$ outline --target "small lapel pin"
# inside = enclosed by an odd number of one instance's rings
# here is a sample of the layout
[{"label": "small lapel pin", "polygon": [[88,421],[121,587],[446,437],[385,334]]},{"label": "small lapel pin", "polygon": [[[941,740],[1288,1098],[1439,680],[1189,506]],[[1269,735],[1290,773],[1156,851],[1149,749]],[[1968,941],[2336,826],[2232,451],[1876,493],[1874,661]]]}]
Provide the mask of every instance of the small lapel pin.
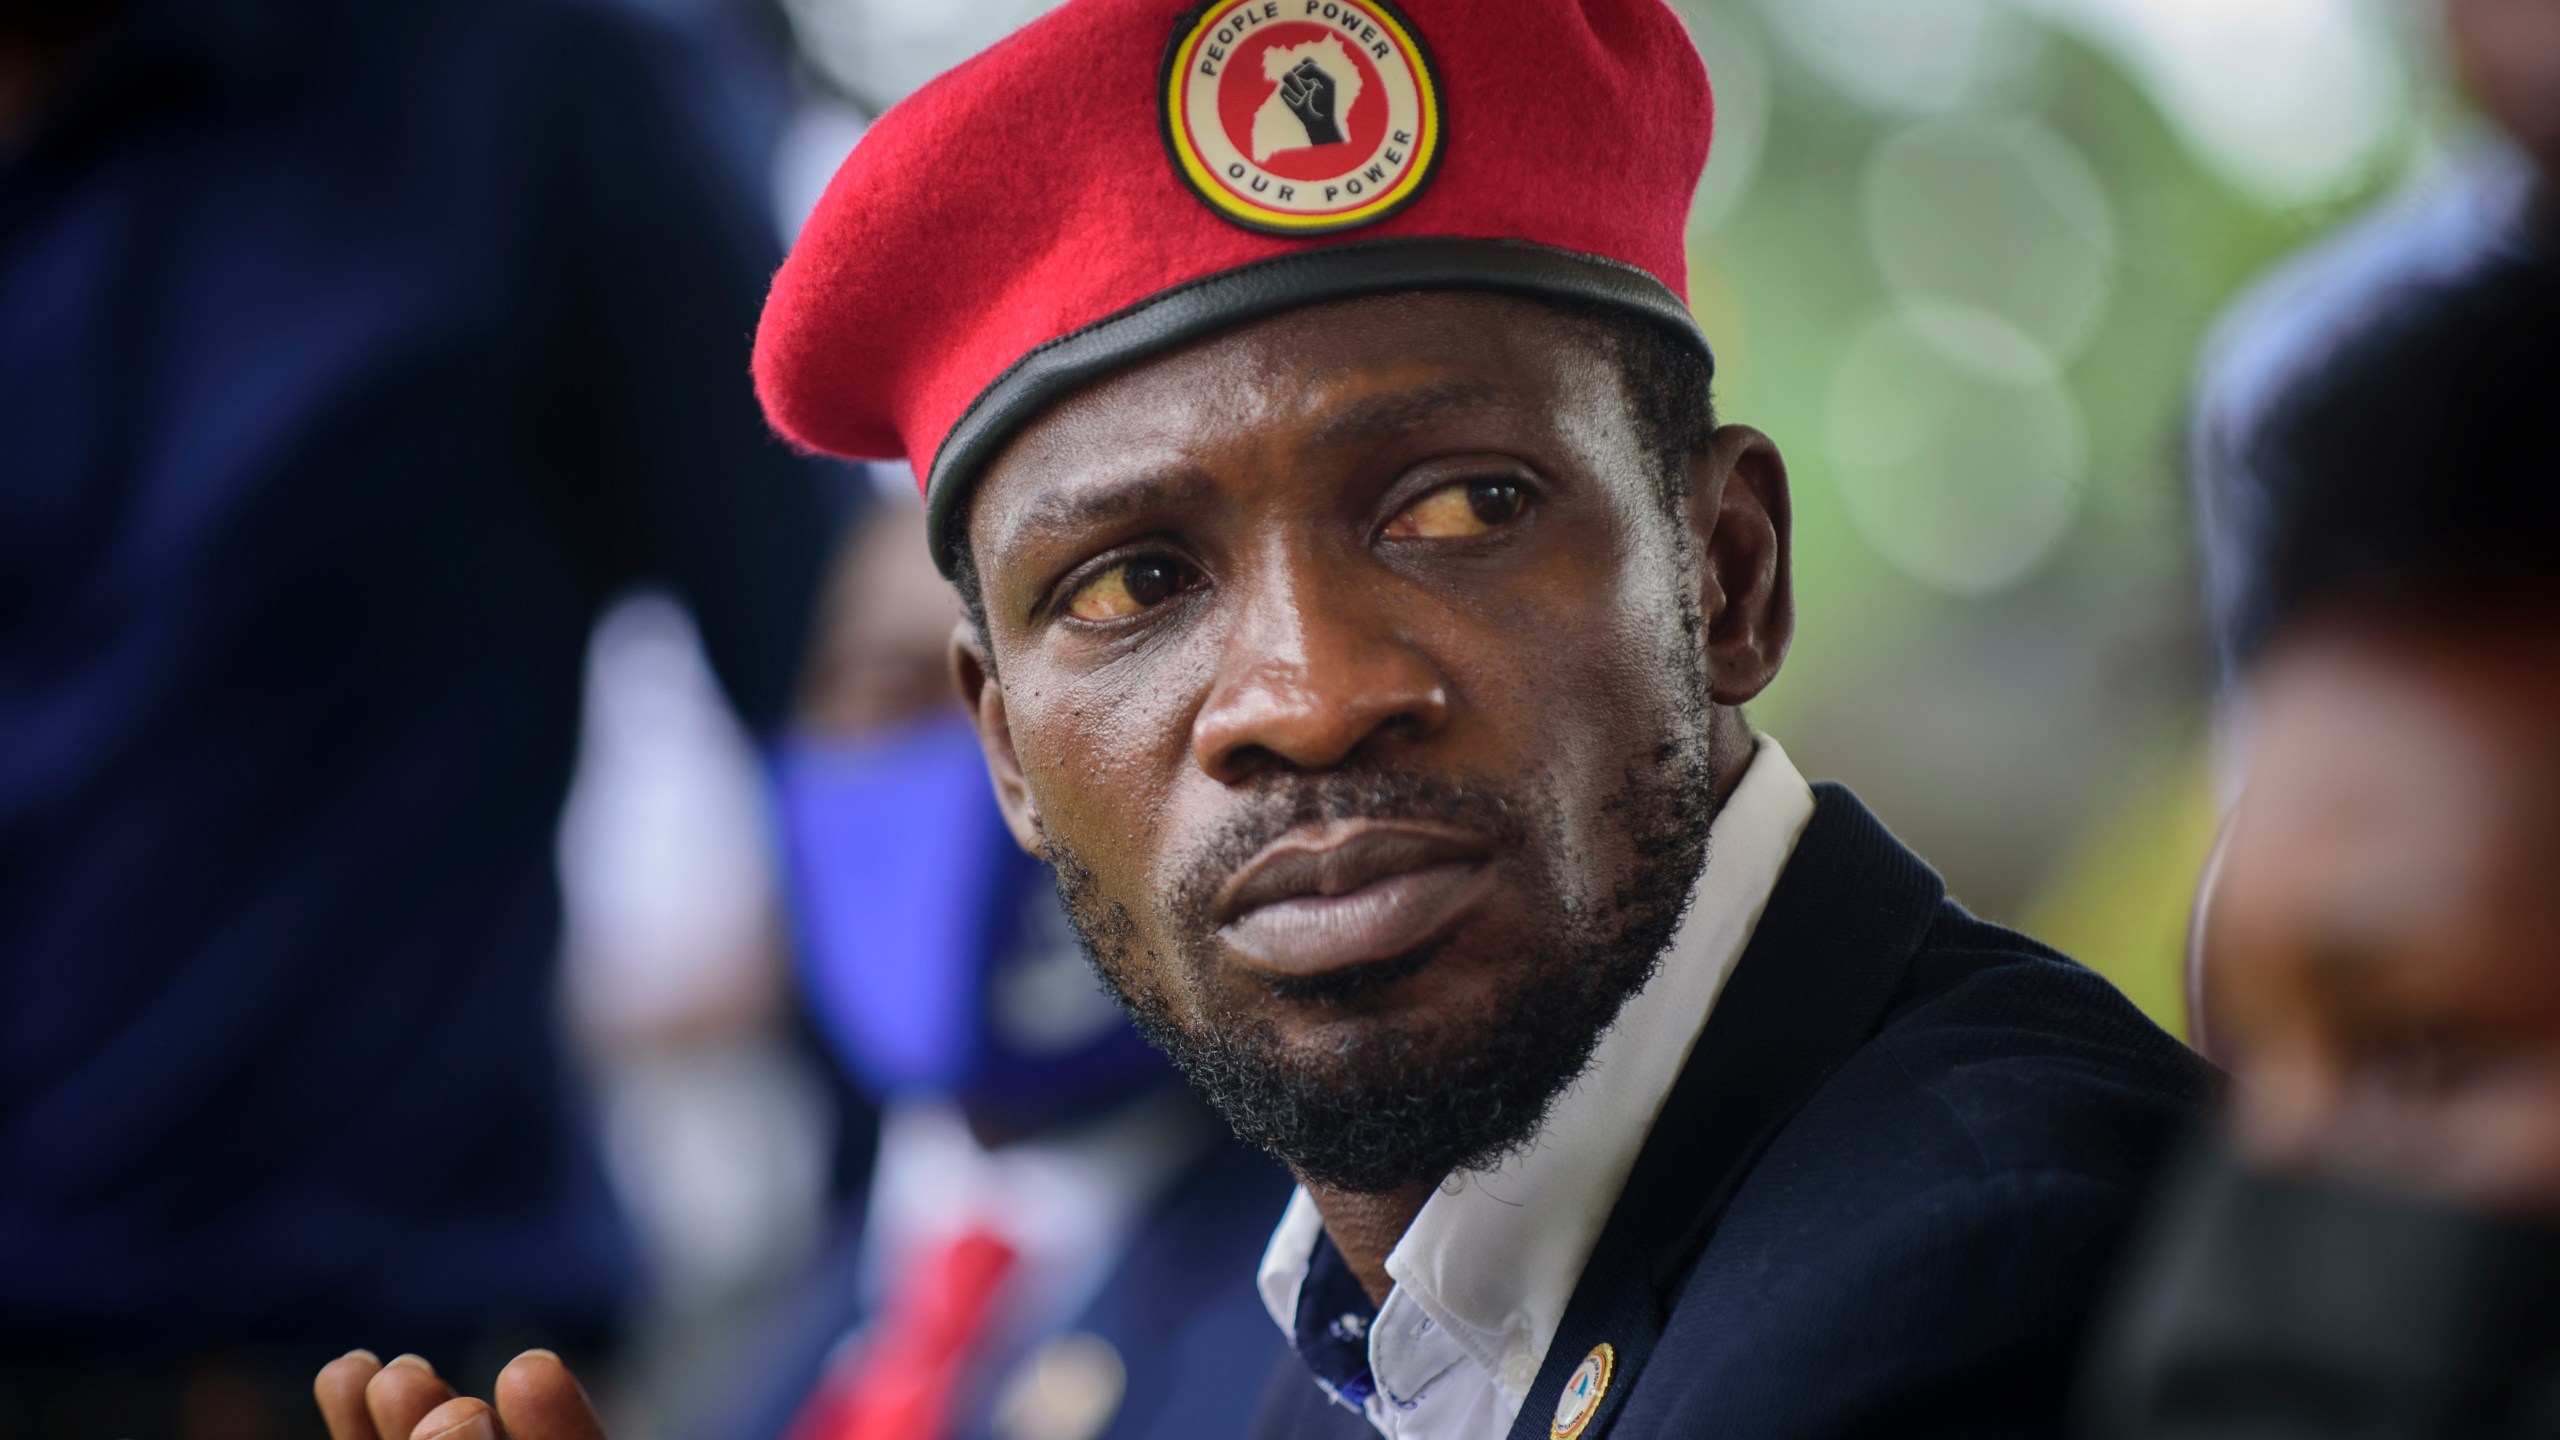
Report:
[{"label": "small lapel pin", "polygon": [[1561,1393],[1550,1429],[1550,1440],[1579,1440],[1597,1413],[1613,1376],[1615,1354],[1613,1346],[1605,1342],[1596,1346],[1572,1372]]},{"label": "small lapel pin", "polygon": [[991,1427],[998,1440],[1095,1440],[1107,1430],[1118,1413],[1127,1388],[1128,1373],[1118,1352],[1106,1339],[1088,1332],[1072,1332],[1050,1339],[1036,1348],[999,1388]]}]

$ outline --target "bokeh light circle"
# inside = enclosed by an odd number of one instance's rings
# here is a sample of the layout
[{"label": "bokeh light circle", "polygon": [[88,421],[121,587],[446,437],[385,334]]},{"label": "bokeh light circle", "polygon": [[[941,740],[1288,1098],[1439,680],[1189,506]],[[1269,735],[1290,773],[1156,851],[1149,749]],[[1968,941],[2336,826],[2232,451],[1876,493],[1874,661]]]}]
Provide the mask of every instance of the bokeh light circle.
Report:
[{"label": "bokeh light circle", "polygon": [[1759,0],[1758,8],[1787,54],[1839,95],[1869,109],[1892,113],[1936,113],[1967,105],[2029,66],[2040,45],[2040,31],[2013,14],[2010,0]]},{"label": "bokeh light circle", "polygon": [[1861,177],[1861,201],[1868,246],[1894,297],[1908,304],[1967,307],[2002,319],[2055,361],[2066,363],[2083,349],[2108,309],[2117,265],[2117,235],[2112,205],[2094,170],[2069,141],[2038,120],[2016,115],[1949,117],[1906,125],[1878,144]]},{"label": "bokeh light circle", "polygon": [[1690,225],[1694,232],[1710,232],[1737,211],[1750,194],[1765,152],[1777,80],[1760,24],[1748,12],[1733,6],[1704,6],[1692,3],[1681,6],[1692,36],[1713,81],[1715,106],[1713,147],[1692,202]]},{"label": "bokeh light circle", "polygon": [[[2050,365],[2021,362],[2038,351],[2033,340],[1990,313],[1938,305],[1929,309],[1899,308],[1869,325],[1850,345],[1835,370],[1827,404],[1825,439],[1835,484],[1853,524],[1870,545],[1908,575],[1949,594],[1984,595],[2008,588],[2032,573],[2060,543],[2076,511],[2088,469],[2088,440],[2079,405]],[[1973,365],[1948,358],[1948,332],[1969,336],[1965,343],[1995,363]]]}]

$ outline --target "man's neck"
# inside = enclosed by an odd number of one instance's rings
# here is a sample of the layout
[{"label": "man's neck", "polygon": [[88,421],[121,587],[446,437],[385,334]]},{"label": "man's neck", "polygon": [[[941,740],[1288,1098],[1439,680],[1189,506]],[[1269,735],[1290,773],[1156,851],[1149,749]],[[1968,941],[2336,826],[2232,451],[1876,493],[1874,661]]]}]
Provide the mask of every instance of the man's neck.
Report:
[{"label": "man's neck", "polygon": [[1373,1303],[1382,1305],[1393,1285],[1384,1262],[1435,1191],[1435,1185],[1424,1184],[1381,1194],[1346,1192],[1309,1184],[1306,1191],[1323,1220],[1328,1236]]}]

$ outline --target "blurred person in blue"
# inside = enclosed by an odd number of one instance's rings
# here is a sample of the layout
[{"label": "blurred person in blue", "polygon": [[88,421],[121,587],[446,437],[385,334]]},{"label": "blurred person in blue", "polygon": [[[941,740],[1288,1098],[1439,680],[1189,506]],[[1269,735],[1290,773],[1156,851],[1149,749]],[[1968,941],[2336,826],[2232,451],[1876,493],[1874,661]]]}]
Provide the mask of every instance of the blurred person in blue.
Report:
[{"label": "blurred person in blue", "polygon": [[1137,1440],[1241,1434],[1280,1346],[1253,1283],[1254,1264],[1291,1191],[1285,1173],[1230,1133],[1137,1032],[1102,988],[1058,900],[1049,870],[1012,843],[950,673],[949,644],[965,613],[930,561],[923,513],[904,467],[885,467],[905,498],[877,505],[856,530],[831,588],[795,734],[777,761],[777,789],[808,1005],[860,1086],[886,1106],[872,1186],[858,1223],[770,1325],[756,1373],[703,1433],[729,1440]]},{"label": "blurred person in blue", "polygon": [[2439,430],[2439,418],[2458,402],[2459,355],[2477,345],[2553,257],[2560,208],[2560,0],[2441,0],[2442,17],[2459,81],[2494,131],[2413,191],[2282,267],[2233,310],[2210,343],[2198,388],[2191,460],[2209,610],[2232,732],[2226,737],[2225,792],[2245,761],[2249,710],[2244,675],[2277,623],[2273,550],[2326,477],[2366,464],[2417,472],[2428,458],[2412,449]]},{"label": "blurred person in blue", "polygon": [[691,606],[728,695],[753,723],[784,709],[832,523],[819,476],[765,432],[744,374],[749,336],[778,245],[709,89],[668,31],[584,0],[13,0],[0,8],[0,1222],[0,1433],[146,1436],[309,1430],[309,1359],[361,1343],[469,1360],[502,1345],[607,1343],[633,1290],[633,1262],[554,1034],[555,830],[576,744],[582,652],[599,607],[628,586],[664,584]]},{"label": "blurred person in blue", "polygon": [[[2189,466],[2218,675],[2218,786],[2227,807],[2243,785],[2254,741],[2252,670],[2280,620],[2281,547],[2307,532],[2301,518],[2327,488],[2372,469],[2435,480],[2444,470],[2433,450],[2452,413],[2469,399],[2471,361],[2560,257],[2560,0],[2442,0],[2441,14],[2455,71],[2491,130],[2448,170],[2285,264],[2231,310],[2206,348],[2196,394]],[[2191,960],[2187,980],[2190,1037],[2208,1057],[2222,1058]]]},{"label": "blurred person in blue", "polygon": [[2553,248],[2553,179],[2560,176],[2560,5],[2547,0],[2450,0],[2448,15],[2464,83],[2511,143],[2434,196],[2386,214],[2278,278],[2238,317],[2208,378],[2197,449],[2220,642],[2245,725],[2245,770],[2200,898],[2189,972],[2193,1033],[2234,1076],[2228,1117],[2166,1188],[2086,1387],[2090,1434],[2103,1437],[2520,1437],[2560,1433],[2560,911],[2560,725],[2560,587],[2550,557],[2559,540],[2560,251]]},{"label": "blurred person in blue", "polygon": [[2443,316],[2457,342],[2364,361],[2442,365],[2422,383],[2448,398],[2375,422],[2321,409],[2343,427],[2389,428],[2398,465],[2332,456],[2268,547],[2269,635],[2246,676],[2256,706],[2254,755],[2200,910],[2200,1012],[2234,1078],[2228,1121],[2169,1186],[2090,1386],[2096,1436],[2499,1440],[2560,1434],[2560,884],[2560,488],[2559,265],[2511,275],[2494,313]]}]

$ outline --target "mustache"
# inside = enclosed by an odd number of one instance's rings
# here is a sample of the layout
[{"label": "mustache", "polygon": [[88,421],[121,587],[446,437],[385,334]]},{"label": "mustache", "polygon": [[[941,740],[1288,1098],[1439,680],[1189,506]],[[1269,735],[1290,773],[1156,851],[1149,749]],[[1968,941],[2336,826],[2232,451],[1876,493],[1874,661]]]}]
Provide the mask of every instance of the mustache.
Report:
[{"label": "mustache", "polygon": [[1526,841],[1533,805],[1513,787],[1479,776],[1444,778],[1389,764],[1374,763],[1316,774],[1286,773],[1271,775],[1179,863],[1172,898],[1174,912],[1196,933],[1214,929],[1211,908],[1228,882],[1271,845],[1296,830],[1342,820],[1373,819],[1430,822],[1482,836],[1497,850],[1512,850]]}]

